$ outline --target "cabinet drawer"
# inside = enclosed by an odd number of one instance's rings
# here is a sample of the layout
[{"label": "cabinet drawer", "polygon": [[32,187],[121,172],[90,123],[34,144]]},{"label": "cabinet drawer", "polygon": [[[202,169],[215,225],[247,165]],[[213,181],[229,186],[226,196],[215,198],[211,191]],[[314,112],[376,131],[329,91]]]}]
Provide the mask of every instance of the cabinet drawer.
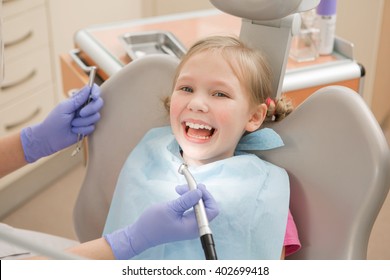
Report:
[{"label": "cabinet drawer", "polygon": [[3,82],[0,87],[0,108],[7,103],[17,98],[22,96],[26,97],[39,86],[52,82],[52,77],[49,53],[49,48],[47,47],[14,60],[5,59],[5,77]]},{"label": "cabinet drawer", "polygon": [[12,59],[35,50],[49,43],[47,25],[47,21],[44,6],[42,6],[29,10],[29,11],[4,21],[3,34],[5,49],[5,58]]},{"label": "cabinet drawer", "polygon": [[49,86],[36,93],[25,99],[19,102],[0,110],[0,137],[10,133],[16,132],[27,126],[38,122],[44,119],[48,114],[53,107],[55,103],[53,93],[53,87]]},{"label": "cabinet drawer", "polygon": [[10,16],[12,16],[19,13],[27,11],[27,10],[37,6],[42,5],[44,4],[45,0],[2,0],[3,2],[2,9],[3,17],[6,18]]}]

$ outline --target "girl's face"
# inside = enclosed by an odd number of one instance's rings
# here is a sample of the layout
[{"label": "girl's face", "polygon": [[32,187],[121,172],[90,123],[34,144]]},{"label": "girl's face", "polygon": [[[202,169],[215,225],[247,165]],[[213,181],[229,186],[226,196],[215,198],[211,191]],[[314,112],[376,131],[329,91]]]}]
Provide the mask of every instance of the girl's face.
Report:
[{"label": "girl's face", "polygon": [[245,131],[251,132],[259,128],[265,117],[266,111],[266,105],[250,106],[249,97],[242,86],[229,65],[219,53],[206,51],[192,56],[183,66],[175,83],[170,105],[170,122],[176,138],[183,151],[183,158],[187,164],[196,166],[224,159],[233,156],[237,144]]}]

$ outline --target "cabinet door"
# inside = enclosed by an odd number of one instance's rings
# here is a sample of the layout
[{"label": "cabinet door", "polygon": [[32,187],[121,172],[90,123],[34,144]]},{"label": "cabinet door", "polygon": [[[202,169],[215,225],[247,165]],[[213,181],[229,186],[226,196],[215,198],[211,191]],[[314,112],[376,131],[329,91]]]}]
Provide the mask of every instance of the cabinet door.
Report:
[{"label": "cabinet door", "polygon": [[4,135],[16,132],[25,127],[43,120],[48,114],[54,105],[54,97],[52,92],[53,90],[52,86],[49,86],[33,94],[27,98],[22,99],[18,102],[11,105],[0,110],[0,137],[4,136]]},{"label": "cabinet door", "polygon": [[3,18],[5,18],[5,19],[10,16],[13,16],[17,14],[22,13],[34,7],[36,7],[44,4],[45,0],[2,0],[3,2],[2,9],[3,7],[2,14]]},{"label": "cabinet door", "polygon": [[4,20],[3,33],[3,38],[5,46],[5,57],[8,59],[12,59],[31,52],[41,47],[49,44],[47,22],[46,14],[44,5],[32,9],[24,13]]},{"label": "cabinet door", "polygon": [[5,78],[0,87],[0,108],[9,103],[14,101],[19,98],[26,98],[33,93],[39,88],[52,82],[52,78],[50,57],[47,54],[49,53],[49,49],[47,46],[43,48],[14,60],[9,61],[5,58]]}]

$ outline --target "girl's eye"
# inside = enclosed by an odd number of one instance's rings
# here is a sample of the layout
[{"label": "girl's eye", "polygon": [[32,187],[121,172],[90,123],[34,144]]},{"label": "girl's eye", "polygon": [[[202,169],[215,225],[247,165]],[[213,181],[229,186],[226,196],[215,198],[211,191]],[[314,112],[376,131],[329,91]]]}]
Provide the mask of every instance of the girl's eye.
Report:
[{"label": "girl's eye", "polygon": [[182,87],[181,90],[187,92],[193,92],[193,89],[189,87]]},{"label": "girl's eye", "polygon": [[213,96],[220,97],[229,97],[227,95],[221,92],[217,92],[213,94]]}]

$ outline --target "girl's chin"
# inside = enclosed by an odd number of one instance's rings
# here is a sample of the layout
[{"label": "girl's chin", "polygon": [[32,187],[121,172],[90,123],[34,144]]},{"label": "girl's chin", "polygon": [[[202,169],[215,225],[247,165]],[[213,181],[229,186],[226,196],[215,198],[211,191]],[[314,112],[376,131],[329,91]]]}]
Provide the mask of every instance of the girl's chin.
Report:
[{"label": "girl's chin", "polygon": [[203,150],[202,153],[199,153],[192,151],[188,152],[183,152],[183,157],[187,164],[194,165],[190,163],[196,163],[196,165],[199,165],[207,163],[211,161],[211,160],[209,157],[209,155],[205,155]]}]

